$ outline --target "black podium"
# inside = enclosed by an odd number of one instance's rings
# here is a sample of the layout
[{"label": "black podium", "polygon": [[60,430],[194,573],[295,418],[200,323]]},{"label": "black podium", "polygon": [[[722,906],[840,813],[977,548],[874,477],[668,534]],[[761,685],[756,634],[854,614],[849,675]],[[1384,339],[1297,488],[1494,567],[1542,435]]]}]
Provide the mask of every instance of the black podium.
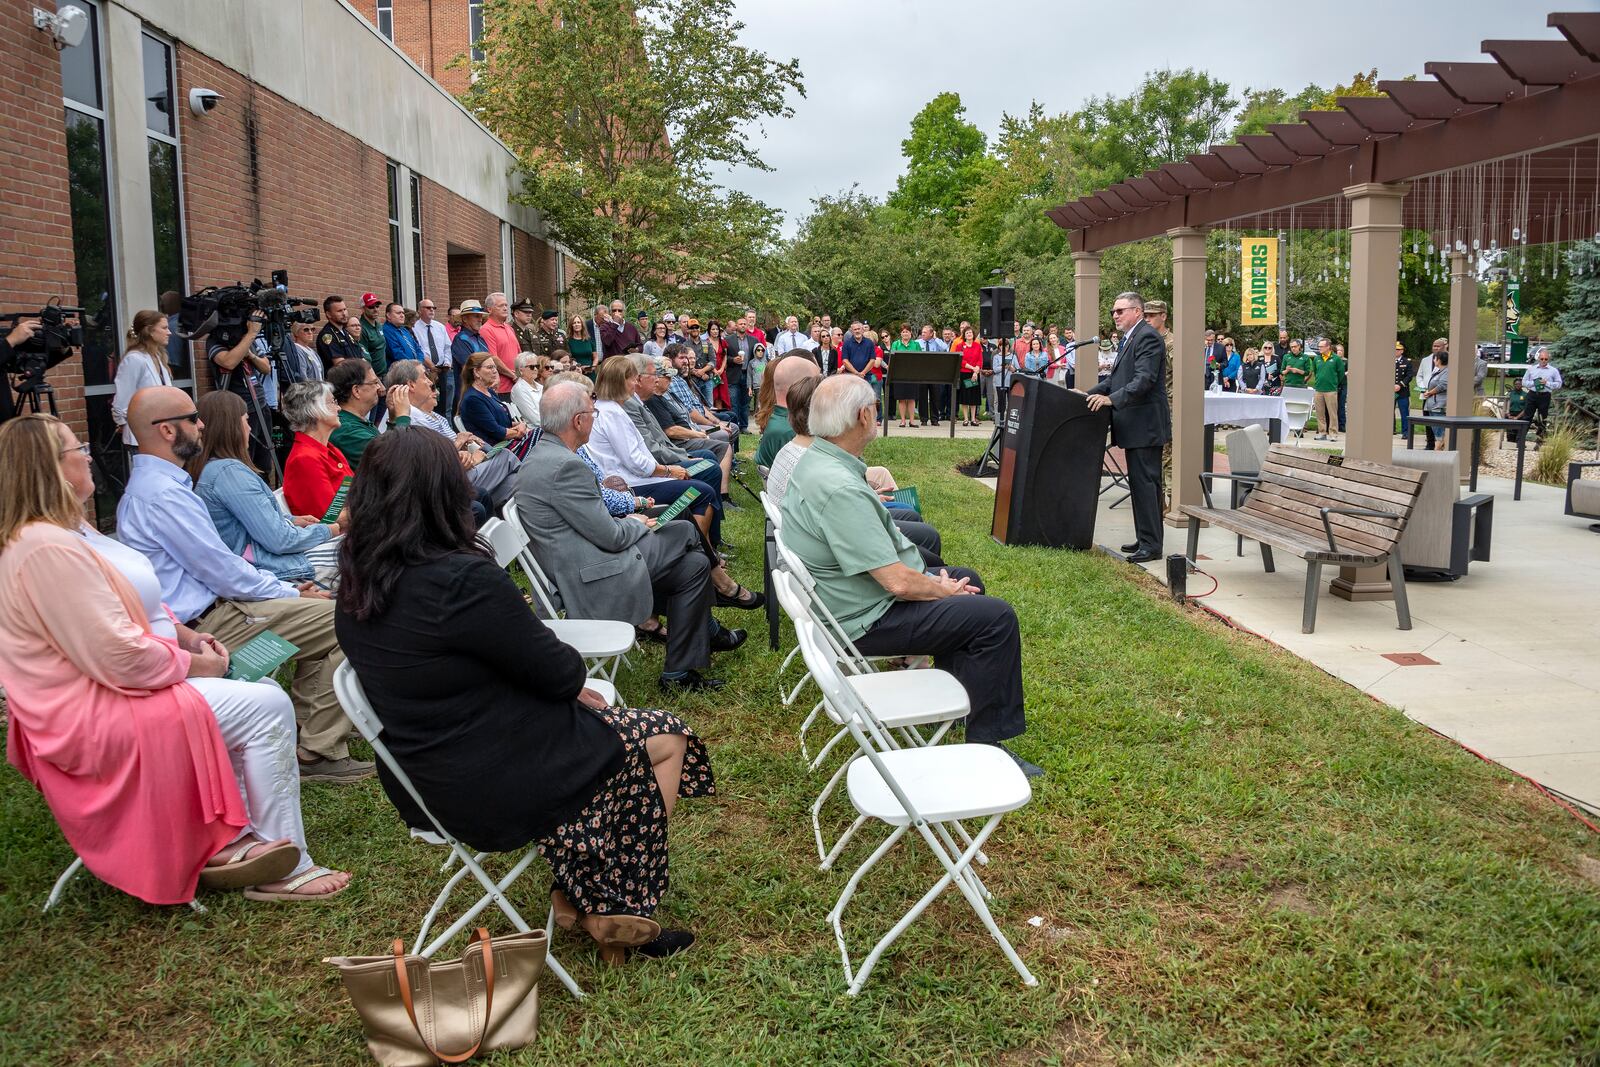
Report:
[{"label": "black podium", "polygon": [[1103,452],[1109,428],[1109,410],[1089,411],[1085,397],[1060,384],[1026,375],[1013,381],[1002,435],[992,535],[1000,543],[1012,545],[1030,544],[1089,550],[1093,545]]},{"label": "black podium", "polygon": [[[897,350],[889,353],[887,378],[883,399],[883,413],[882,436],[888,436],[894,410],[893,389],[895,384],[906,384],[948,386],[952,389],[952,398],[959,387],[961,355],[957,352],[928,352],[920,350]],[[949,420],[949,437],[954,438],[955,421],[953,417]]]}]

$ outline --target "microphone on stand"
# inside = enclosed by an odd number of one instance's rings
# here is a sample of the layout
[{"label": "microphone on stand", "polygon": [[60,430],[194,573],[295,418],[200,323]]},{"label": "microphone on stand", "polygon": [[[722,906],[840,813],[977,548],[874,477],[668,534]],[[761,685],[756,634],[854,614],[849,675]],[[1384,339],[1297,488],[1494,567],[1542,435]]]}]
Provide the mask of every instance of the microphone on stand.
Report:
[{"label": "microphone on stand", "polygon": [[[1097,335],[1084,340],[1071,342],[1063,346],[1063,348],[1073,351],[1086,346],[1099,344],[1100,339]],[[1063,351],[1061,355],[1052,360],[1043,368],[1035,373],[1037,377],[1047,377],[1050,373],[1065,357],[1067,353]]]}]

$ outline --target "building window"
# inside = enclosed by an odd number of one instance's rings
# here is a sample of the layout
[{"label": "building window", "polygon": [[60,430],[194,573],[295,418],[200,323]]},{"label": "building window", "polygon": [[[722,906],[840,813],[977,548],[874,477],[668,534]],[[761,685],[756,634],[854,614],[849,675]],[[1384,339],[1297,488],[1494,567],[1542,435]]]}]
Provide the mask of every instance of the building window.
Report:
[{"label": "building window", "polygon": [[376,8],[377,22],[377,27],[380,33],[391,42],[394,38],[393,19],[393,0],[377,0]]},{"label": "building window", "polygon": [[485,53],[479,45],[484,31],[483,10],[484,6],[482,0],[469,0],[468,6],[469,14],[469,41],[471,49],[471,57],[474,62],[482,62],[485,58]]},{"label": "building window", "polygon": [[391,258],[392,300],[398,300],[402,291],[401,238],[399,168],[395,162],[388,162],[387,167],[388,214]]},{"label": "building window", "polygon": [[[156,282],[157,293],[187,292],[183,233],[179,152],[172,47],[168,42],[146,31],[142,36],[142,56]],[[176,384],[192,387],[192,354],[188,345],[173,345],[168,354]]]},{"label": "building window", "polygon": [[409,178],[410,194],[410,213],[411,223],[410,232],[414,288],[412,295],[412,304],[419,303],[423,295],[423,252],[421,212],[420,205],[420,178],[413,172]]}]

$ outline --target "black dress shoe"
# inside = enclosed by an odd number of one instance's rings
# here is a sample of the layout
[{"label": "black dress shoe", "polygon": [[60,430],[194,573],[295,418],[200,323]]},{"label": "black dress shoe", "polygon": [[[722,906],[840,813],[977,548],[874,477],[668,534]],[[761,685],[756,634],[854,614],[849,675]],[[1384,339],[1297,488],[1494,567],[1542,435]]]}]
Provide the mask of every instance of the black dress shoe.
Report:
[{"label": "black dress shoe", "polygon": [[1140,551],[1126,556],[1126,561],[1131,563],[1138,564],[1159,560],[1162,556],[1158,551]]},{"label": "black dress shoe", "polygon": [[723,628],[718,629],[711,637],[709,643],[711,652],[728,652],[739,648],[748,638],[748,631],[741,628]]},{"label": "black dress shoe", "polygon": [[1128,555],[1137,552],[1140,546],[1138,542],[1134,542],[1132,543],[1121,545],[1121,550],[1124,555]]},{"label": "black dress shoe", "polygon": [[683,952],[695,943],[695,937],[690,931],[678,929],[663,929],[660,935],[654,939],[633,949],[636,954],[649,958],[662,958]]},{"label": "black dress shoe", "polygon": [[682,678],[670,678],[663,675],[658,680],[659,687],[666,692],[709,692],[722,689],[726,683],[719,679],[705,677],[696,670],[688,670]]}]

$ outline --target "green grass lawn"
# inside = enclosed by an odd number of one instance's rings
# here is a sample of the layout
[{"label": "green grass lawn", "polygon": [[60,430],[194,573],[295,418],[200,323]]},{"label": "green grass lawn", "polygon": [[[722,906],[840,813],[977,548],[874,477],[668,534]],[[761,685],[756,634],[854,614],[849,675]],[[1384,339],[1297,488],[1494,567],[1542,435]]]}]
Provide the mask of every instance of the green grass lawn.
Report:
[{"label": "green grass lawn", "polygon": [[[756,639],[715,667],[734,683],[724,697],[679,706],[712,750],[721,796],[681,805],[672,840],[673,885],[660,918],[695,929],[701,940],[685,957],[607,969],[581,939],[559,938],[556,951],[592,997],[580,1006],[547,981],[539,1044],[493,1062],[586,1064],[1101,1063],[1299,1062],[1572,1064],[1600,1062],[1600,842],[1532,789],[1290,655],[1174,605],[1125,566],[1096,555],[997,547],[987,536],[992,495],[952,470],[976,443],[895,439],[870,454],[913,484],[944,535],[947,559],[976,567],[1022,618],[1030,727],[1016,750],[1048,768],[1029,807],[1008,817],[988,848],[996,917],[1041,983],[1026,989],[954,892],[930,909],[881,963],[860,998],[848,998],[825,912],[878,833],[851,847],[837,872],[818,872],[806,810],[817,786],[800,764],[794,734],[805,709],[778,703],[777,656]],[[393,936],[411,937],[437,883],[438,851],[410,842],[377,784],[306,787],[304,803],[316,858],[357,871],[355,887],[330,906],[249,904],[237,896],[208,895],[209,915],[147,907],[82,877],[47,918],[37,908],[70,854],[33,789],[9,768],[0,774],[0,930],[8,965],[0,987],[0,1063],[364,1063],[359,1025],[324,955],[382,953]],[[904,843],[858,894],[848,931],[861,952],[937,877],[931,856]],[[759,508],[729,513],[742,579],[759,582]],[[659,649],[638,654],[622,688],[638,704],[654,700]],[[539,865],[521,885],[528,915],[545,914]],[[723,612],[725,622],[756,626],[756,614]]]}]

